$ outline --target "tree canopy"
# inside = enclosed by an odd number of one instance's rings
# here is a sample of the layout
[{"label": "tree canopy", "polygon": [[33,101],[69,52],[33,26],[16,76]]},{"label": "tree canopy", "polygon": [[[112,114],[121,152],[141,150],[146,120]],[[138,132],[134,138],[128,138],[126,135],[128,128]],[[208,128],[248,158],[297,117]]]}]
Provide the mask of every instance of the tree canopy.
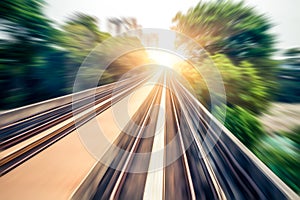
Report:
[{"label": "tree canopy", "polygon": [[62,27],[61,37],[59,39],[61,46],[67,49],[70,53],[71,58],[81,64],[84,58],[88,55],[88,53],[100,43],[106,39],[111,36],[107,33],[104,33],[99,30],[97,23],[97,19],[91,16],[80,13],[75,13]]},{"label": "tree canopy", "polygon": [[48,19],[44,12],[45,1],[41,0],[18,0],[14,1],[4,0],[0,2],[0,16],[1,34],[5,36],[0,40],[0,90],[2,91],[0,95],[0,103],[1,109],[7,109],[17,107],[62,95],[72,92],[72,88],[76,73],[85,56],[98,44],[110,36],[108,33],[101,32],[98,27],[97,21],[94,17],[80,13],[74,14],[67,22],[63,24],[61,29],[54,26],[54,22]]},{"label": "tree canopy", "polygon": [[0,60],[1,78],[1,91],[0,105],[9,103],[9,106],[18,106],[21,102],[25,104],[31,103],[31,99],[42,91],[40,84],[43,78],[37,74],[41,67],[45,65],[44,53],[50,49],[50,43],[52,43],[52,36],[55,35],[55,30],[52,26],[50,21],[43,12],[44,0],[25,0],[27,1],[18,0],[14,1],[4,0],[0,2],[0,20],[1,32],[8,38],[0,40],[0,52],[1,56]]},{"label": "tree canopy", "polygon": [[[244,2],[224,1],[211,1],[207,2],[201,1],[194,7],[189,9],[185,14],[180,12],[173,18],[174,25],[173,29],[182,33],[192,38],[207,51],[221,72],[224,81],[228,99],[230,104],[235,104],[257,113],[265,110],[267,103],[272,98],[272,94],[277,85],[273,84],[276,77],[275,72],[278,64],[272,57],[275,50],[274,45],[275,43],[274,36],[269,32],[272,25],[267,17],[259,13],[252,7],[246,6]],[[179,40],[178,45],[186,43]],[[203,62],[199,58],[199,63]]]},{"label": "tree canopy", "polygon": [[195,7],[188,10],[186,14],[179,12],[173,19],[173,23],[175,23],[174,29],[191,37],[197,41],[201,46],[211,53],[222,53],[233,59],[235,61],[240,61],[245,59],[260,58],[269,58],[275,50],[274,47],[274,36],[268,32],[272,25],[271,25],[268,18],[263,15],[257,13],[254,8],[246,6],[243,2],[236,3],[232,1],[214,1],[204,2],[200,1]]}]

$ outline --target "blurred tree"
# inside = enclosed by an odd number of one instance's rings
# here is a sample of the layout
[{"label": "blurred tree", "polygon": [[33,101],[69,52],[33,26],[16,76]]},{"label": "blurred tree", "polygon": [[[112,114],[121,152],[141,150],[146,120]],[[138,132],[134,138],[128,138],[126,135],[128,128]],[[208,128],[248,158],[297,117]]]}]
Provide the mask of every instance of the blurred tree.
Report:
[{"label": "blurred tree", "polygon": [[0,105],[1,109],[7,109],[21,106],[62,95],[72,92],[73,83],[77,70],[85,56],[98,44],[111,35],[110,34],[99,31],[96,19],[90,16],[81,13],[77,14],[65,24],[63,30],[55,29],[50,21],[43,12],[45,2],[42,0],[20,0],[12,1],[4,0],[0,2],[0,28],[1,36],[5,36],[0,41],[0,79],[0,88],[1,92],[0,97]]},{"label": "blurred tree", "polygon": [[[73,84],[78,70],[81,65],[88,54],[98,45],[105,40],[110,37],[110,34],[100,31],[98,27],[98,22],[96,18],[82,13],[75,13],[62,25],[62,29],[60,33],[60,37],[58,38],[58,42],[61,47],[66,50],[67,54],[66,71],[65,78],[68,82],[66,90],[71,93],[72,91]],[[93,74],[93,69],[88,69],[87,75],[87,82],[91,78],[91,74]],[[96,69],[94,69],[94,73],[98,73]]]},{"label": "blurred tree", "polygon": [[190,8],[186,14],[179,13],[174,17],[173,21],[175,24],[174,29],[187,35],[193,38],[204,48],[209,52],[213,54],[216,53],[223,53],[233,60],[238,62],[247,59],[269,58],[275,50],[274,47],[274,36],[268,32],[271,27],[271,25],[266,17],[257,13],[253,8],[245,6],[243,1],[238,3],[231,1],[216,1],[212,2],[200,2],[194,8]]},{"label": "blurred tree", "polygon": [[232,107],[233,106],[239,106],[252,112],[257,114],[262,112],[266,110],[268,102],[268,95],[267,88],[265,84],[264,79],[258,75],[258,71],[250,62],[246,61],[240,62],[239,65],[234,65],[229,58],[224,55],[220,54],[210,56],[219,70],[223,78],[224,83],[226,92],[227,104]]},{"label": "blurred tree", "polygon": [[[236,81],[227,81],[226,91],[229,96],[230,103],[238,105],[259,113],[267,108],[267,104],[272,98],[273,91],[276,86],[274,83],[276,75],[275,74],[278,63],[271,58],[275,50],[274,45],[274,36],[268,32],[272,25],[264,15],[257,14],[254,8],[248,7],[243,2],[221,1],[205,2],[201,1],[194,8],[190,8],[186,14],[181,13],[177,13],[173,20],[175,24],[174,29],[191,37],[197,41],[212,57],[221,72],[225,81],[232,79]],[[186,41],[178,41],[178,45],[182,44]],[[222,54],[227,56],[220,56]]]},{"label": "blurred tree", "polygon": [[12,1],[8,0],[2,0],[0,3],[0,14],[1,23],[3,30],[9,34],[9,37],[16,41],[30,42],[39,45],[51,42],[51,35],[54,30],[51,26],[51,21],[44,15],[43,10],[44,0],[16,0]]},{"label": "blurred tree", "polygon": [[101,32],[98,27],[97,23],[97,19],[91,16],[80,13],[77,13],[69,19],[62,27],[62,37],[60,37],[60,41],[62,46],[68,50],[73,61],[75,61],[80,64],[83,60],[88,54],[94,48],[100,43],[106,39],[111,36],[107,33]]},{"label": "blurred tree", "polygon": [[300,127],[297,127],[296,129],[290,132],[274,134],[275,135],[266,135],[258,142],[256,144],[252,149],[255,154],[259,158],[279,177],[297,193],[300,194],[300,167],[299,169],[300,163],[300,136],[299,138],[300,132]]},{"label": "blurred tree", "polygon": [[[108,72],[115,75],[122,75],[128,71],[141,66],[149,63],[147,54],[141,42],[137,37],[125,36],[120,36],[118,37],[113,38],[115,39],[109,41],[105,44],[105,48],[102,49],[105,50],[104,56],[105,54],[108,59],[113,60],[113,61],[108,68]],[[115,59],[112,57],[117,56]],[[121,52],[121,57],[120,55]]]},{"label": "blurred tree", "polygon": [[[267,108],[268,103],[272,98],[278,86],[282,87],[281,92],[282,96],[292,97],[298,96],[299,86],[299,70],[298,66],[300,52],[298,48],[294,48],[285,52],[285,56],[288,57],[288,63],[293,67],[288,67],[278,68],[280,62],[273,60],[275,38],[269,31],[272,25],[266,16],[257,13],[255,9],[246,6],[244,1],[238,2],[230,0],[223,0],[219,1],[201,1],[195,7],[190,9],[184,14],[179,12],[173,19],[174,25],[174,29],[194,39],[207,51],[222,75],[226,91],[228,103],[225,122],[225,126],[234,134],[279,176],[289,185],[299,193],[299,145],[285,137],[272,137],[265,135],[261,125],[255,115],[263,111]],[[209,66],[199,58],[198,61],[200,68],[205,73],[209,72]],[[204,86],[200,98],[207,98],[209,93],[206,86]],[[216,118],[223,116],[222,109],[217,109]],[[187,42],[178,38],[178,46],[185,44]],[[197,84],[200,85],[205,85],[200,77]],[[205,99],[204,102],[209,105],[209,99]],[[281,80],[278,84],[274,84],[276,80]],[[191,52],[196,54],[200,51]],[[287,94],[294,94],[290,96]]]},{"label": "blurred tree", "polygon": [[184,75],[194,89],[194,91],[198,92],[198,98],[206,107],[210,107],[210,97],[213,91],[209,91],[209,89],[206,81],[210,81],[212,85],[215,80],[205,80],[202,76],[210,79],[214,79],[215,73],[210,66],[212,60],[214,65],[216,66],[221,75],[223,79],[223,83],[225,88],[227,104],[230,107],[239,106],[257,114],[266,110],[266,106],[265,106],[268,102],[268,98],[267,88],[264,81],[263,81],[262,77],[258,76],[258,71],[250,62],[246,61],[240,62],[239,65],[235,65],[226,55],[222,54],[216,54],[201,60],[197,65],[197,69],[200,73],[197,72],[192,66],[187,63],[181,63],[179,67],[180,72]]},{"label": "blurred tree", "polygon": [[86,62],[82,65],[81,69],[80,80],[82,80],[82,87],[85,88],[92,87],[91,83],[88,82],[90,80],[94,80],[93,83],[100,78],[100,74],[102,75],[99,81],[99,85],[121,78],[124,74],[143,65],[149,64],[148,57],[144,48],[141,42],[137,37],[124,36],[112,37],[99,45],[94,50],[89,56]]},{"label": "blurred tree", "polygon": [[[264,131],[261,124],[257,118],[250,112],[238,106],[235,106],[231,107],[226,107],[226,112],[225,127],[226,127],[244,144],[249,148],[252,149],[254,148],[256,144],[264,134]],[[215,112],[216,118],[222,119],[219,117],[223,116],[223,112],[222,114],[223,109],[218,108],[216,114]]]},{"label": "blurred tree", "polygon": [[43,13],[44,0],[20,0],[12,1],[4,0],[0,2],[0,21],[1,33],[7,37],[0,41],[0,52],[1,56],[0,60],[1,70],[1,96],[0,103],[1,107],[13,107],[18,106],[21,104],[27,104],[32,102],[32,99],[38,99],[42,90],[39,84],[44,77],[39,77],[33,72],[45,63],[43,56],[44,52],[49,50],[53,35],[55,31],[52,27],[50,22]]},{"label": "blurred tree", "polygon": [[[62,30],[61,44],[69,53],[70,61],[69,65],[75,66],[79,67],[88,54],[94,49],[94,52],[90,54],[88,63],[84,63],[84,68],[82,71],[82,76],[86,77],[81,79],[82,81],[86,80],[81,87],[86,88],[92,86],[88,81],[95,82],[95,80],[99,79],[100,73],[102,76],[99,84],[107,83],[117,79],[123,74],[144,62],[146,55],[140,40],[134,37],[123,36],[107,39],[111,36],[106,33],[99,31],[97,24],[97,20],[93,17],[81,13],[77,13],[62,26]],[[132,50],[130,49],[141,49],[141,51],[133,52],[127,52]],[[95,47],[102,42],[101,46],[98,48]],[[125,56],[122,52],[126,52]],[[121,57],[119,57],[119,53],[121,53]],[[105,65],[109,64],[109,66]]]}]

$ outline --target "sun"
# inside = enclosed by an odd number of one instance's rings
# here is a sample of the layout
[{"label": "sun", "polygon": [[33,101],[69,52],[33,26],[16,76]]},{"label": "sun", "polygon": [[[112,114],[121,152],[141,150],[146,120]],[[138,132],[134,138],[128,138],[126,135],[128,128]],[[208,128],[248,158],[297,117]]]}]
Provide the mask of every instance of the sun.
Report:
[{"label": "sun", "polygon": [[179,57],[169,52],[157,49],[147,49],[147,51],[149,58],[153,60],[155,62],[160,65],[162,65],[166,67],[172,68],[178,63],[181,61],[182,61]]}]

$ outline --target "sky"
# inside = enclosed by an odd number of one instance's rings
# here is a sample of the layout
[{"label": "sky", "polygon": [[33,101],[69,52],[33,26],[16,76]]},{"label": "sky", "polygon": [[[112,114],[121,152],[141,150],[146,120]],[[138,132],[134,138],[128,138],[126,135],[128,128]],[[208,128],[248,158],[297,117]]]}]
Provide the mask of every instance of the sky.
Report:
[{"label": "sky", "polygon": [[[161,28],[168,29],[172,24],[172,19],[178,11],[182,11],[184,13],[191,7],[195,6],[200,0],[104,0],[46,0],[47,4],[45,11],[48,17],[60,24],[62,23],[75,12],[78,11],[97,17],[100,22],[100,30],[106,30],[105,19],[111,17],[136,17],[138,22],[144,28]],[[258,11],[267,15],[275,26],[271,29],[272,33],[276,34],[278,42],[277,45],[278,48],[288,48],[300,46],[300,14],[299,10],[300,6],[300,0],[245,0],[246,4],[251,6],[255,6]]]}]

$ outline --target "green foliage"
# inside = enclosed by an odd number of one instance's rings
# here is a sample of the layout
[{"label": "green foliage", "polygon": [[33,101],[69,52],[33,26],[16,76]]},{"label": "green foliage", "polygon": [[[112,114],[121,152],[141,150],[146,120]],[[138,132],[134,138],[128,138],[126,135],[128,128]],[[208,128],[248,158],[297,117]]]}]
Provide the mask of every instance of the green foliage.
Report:
[{"label": "green foliage", "polygon": [[297,147],[300,151],[300,126],[298,126],[294,128],[293,131],[289,132],[285,132],[281,133],[280,134],[288,138],[294,142],[296,145],[297,143]]},{"label": "green foliage", "polygon": [[10,38],[17,42],[21,42],[20,41],[33,44],[40,46],[46,44],[51,41],[51,37],[55,30],[51,27],[51,21],[47,18],[43,12],[44,0],[17,0],[13,1],[7,0],[2,0],[0,3],[0,22],[1,26],[4,32],[8,33]]},{"label": "green foliage", "polygon": [[299,138],[300,134],[300,128],[298,127],[295,131],[288,133],[283,133],[271,136],[267,136],[263,137],[261,141],[257,143],[252,150],[269,168],[287,184],[299,194],[300,192],[300,167],[299,169],[300,163],[300,142]]},{"label": "green foliage", "polygon": [[[262,126],[257,118],[250,112],[245,109],[238,106],[235,106],[231,107],[226,107],[226,111],[225,126],[227,128],[244,144],[249,148],[252,149],[255,144],[259,141],[260,137],[264,135],[264,132]],[[217,119],[221,119],[221,116],[225,113],[221,113],[222,109],[218,108],[216,114]]]},{"label": "green foliage", "polygon": [[274,37],[268,32],[271,27],[271,25],[266,17],[257,13],[254,8],[246,6],[243,1],[238,3],[231,1],[215,1],[205,2],[201,1],[194,8],[190,8],[186,14],[179,13],[172,19],[175,24],[174,29],[187,35],[193,38],[204,48],[211,53],[224,53],[234,60],[238,61],[250,58],[262,57],[267,58],[274,52]]},{"label": "green foliage", "polygon": [[255,113],[259,113],[264,111],[267,107],[268,103],[268,96],[267,87],[265,83],[262,78],[258,74],[257,69],[250,63],[246,61],[241,62],[239,65],[235,65],[224,55],[218,54],[211,56],[211,57],[215,65],[219,70],[222,76],[226,92],[227,101],[231,106],[236,105],[251,111]]},{"label": "green foliage", "polygon": [[99,78],[100,73],[101,75],[101,80],[99,80],[99,85],[106,83],[110,80],[115,80],[120,78],[126,73],[131,70],[135,68],[143,65],[149,63],[147,55],[141,42],[138,38],[134,37],[126,36],[120,36],[116,37],[113,37],[105,41],[99,46],[90,54],[88,58],[88,62],[83,63],[81,70],[80,79],[82,83],[82,87],[86,88],[91,86],[91,83],[96,83]]},{"label": "green foliage", "polygon": [[[260,123],[255,116],[256,115],[267,109],[268,102],[276,95],[282,99],[297,99],[299,96],[299,49],[294,49],[288,50],[285,54],[288,58],[286,63],[295,67],[288,69],[282,69],[278,68],[279,63],[271,58],[275,50],[274,45],[274,37],[269,31],[272,25],[266,16],[257,13],[255,9],[245,5],[244,1],[239,2],[227,0],[229,1],[200,1],[197,6],[190,8],[185,14],[178,12],[173,21],[175,24],[174,29],[192,38],[200,44],[210,55],[214,63],[221,73],[225,86],[228,104],[225,122],[225,126],[234,134],[294,190],[299,193],[300,174],[299,167],[300,163],[299,150],[299,132],[288,136],[266,136]],[[205,105],[209,105],[209,93],[206,85],[203,79],[199,76],[197,81],[193,80],[192,82],[202,86],[200,96]],[[204,73],[210,74],[210,65],[199,58],[200,68]],[[220,119],[224,113],[221,113],[222,109],[217,109],[216,117]],[[179,40],[177,45],[185,44],[185,41]],[[274,83],[279,79],[279,84]],[[192,71],[187,68],[186,72]],[[200,57],[200,54],[193,57]]]},{"label": "green foliage", "polygon": [[68,24],[63,27],[64,33],[63,31],[63,35],[61,38],[62,42],[62,46],[66,48],[70,53],[70,55],[71,59],[79,63],[81,63],[83,60],[93,48],[97,45],[97,41],[95,35],[86,27],[80,24]]},{"label": "green foliage", "polygon": [[[1,32],[8,38],[0,40],[0,88],[1,92],[0,97],[0,105],[1,109],[9,109],[40,101],[72,92],[74,82],[77,72],[87,55],[101,43],[111,37],[110,34],[100,31],[98,27],[98,22],[96,18],[82,13],[76,13],[69,18],[59,29],[54,28],[52,22],[47,18],[43,12],[44,6],[44,0],[9,1],[4,0],[0,2],[0,16]],[[126,37],[121,39],[115,39],[108,42],[103,46],[102,51],[97,51],[94,55],[95,62],[91,61],[92,66],[86,67],[82,73],[84,83],[83,89],[92,87],[91,82],[96,83],[93,87],[97,85],[97,81],[99,76],[106,66],[101,64],[113,60],[115,61],[109,64],[108,68],[103,75],[99,84],[110,83],[132,68],[141,64],[145,61],[146,55],[144,50],[137,54],[130,53],[118,58],[113,56],[120,51],[132,46],[142,48],[140,41],[135,38]]]},{"label": "green foliage", "polygon": [[4,0],[0,2],[0,24],[2,33],[6,35],[9,38],[0,41],[0,47],[1,79],[4,84],[0,86],[1,92],[1,96],[0,103],[1,107],[19,106],[22,104],[26,104],[31,103],[34,96],[39,96],[39,84],[43,77],[38,77],[34,72],[42,67],[46,62],[43,56],[45,52],[49,50],[49,46],[52,40],[52,35],[55,31],[52,27],[50,22],[43,13],[43,0],[11,1]]},{"label": "green foliage", "polygon": [[77,70],[86,55],[98,44],[110,36],[109,34],[99,31],[96,21],[93,17],[82,14],[77,14],[62,27],[66,28],[62,30],[55,29],[52,22],[43,14],[45,1],[41,0],[18,0],[14,1],[2,0],[0,3],[0,18],[1,32],[5,37],[5,39],[0,39],[0,91],[0,109],[8,109],[17,107],[59,96],[72,92],[72,88]]},{"label": "green foliage", "polygon": [[[119,74],[123,74],[128,71],[134,68],[142,65],[148,62],[148,58],[143,46],[140,40],[135,37],[123,36],[121,37],[116,37],[112,40],[108,40],[101,49],[102,50],[101,55],[105,55],[105,58],[109,60],[113,60],[114,62],[110,64],[109,69],[108,67],[108,72],[115,75]],[[122,56],[116,58],[117,55],[118,57],[120,52]],[[132,49],[136,49],[133,52]]]},{"label": "green foliage", "polygon": [[[81,25],[87,27],[90,31],[94,33],[98,33],[99,32],[97,24],[98,22],[96,18],[85,14],[83,13],[75,13],[66,23],[66,24],[73,25]],[[99,42],[101,42],[100,40]]]},{"label": "green foliage", "polygon": [[86,56],[101,42],[105,40],[111,36],[98,30],[97,22],[96,18],[80,13],[76,13],[70,20],[65,23],[62,28],[64,30],[61,34],[60,41],[61,45],[65,48],[70,52],[70,56],[72,60],[80,64]]},{"label": "green foliage", "polygon": [[[191,8],[184,14],[179,12],[172,20],[175,24],[174,29],[186,35],[191,37],[197,42],[211,55],[223,54],[227,56],[224,61],[223,70],[227,66],[229,72],[225,74],[224,80],[234,78],[233,76],[239,77],[242,83],[233,83],[227,87],[227,91],[231,87],[236,88],[235,84],[246,87],[237,90],[242,94],[236,93],[237,97],[235,99],[254,103],[253,111],[259,113],[258,109],[265,107],[255,103],[254,98],[259,97],[258,102],[264,103],[271,100],[276,89],[275,78],[275,73],[277,69],[278,63],[271,58],[275,50],[274,45],[274,36],[268,32],[272,26],[267,17],[258,13],[254,8],[246,6],[244,2],[224,1],[200,1],[195,7]],[[253,99],[249,95],[245,95],[250,85],[243,81],[248,79],[246,74],[253,74],[250,79],[253,78],[251,84],[258,84],[258,86],[252,86],[250,92],[255,95]],[[222,66],[222,60],[218,58],[219,66]],[[179,45],[184,43],[186,41],[178,41]],[[251,105],[247,103],[247,110]],[[260,84],[263,79],[264,85]],[[232,72],[234,71],[243,71],[241,72]],[[238,103],[238,105],[244,106],[242,104]],[[232,73],[237,75],[230,75]],[[232,77],[225,77],[229,75]]]},{"label": "green foliage", "polygon": [[[217,54],[203,59],[197,63],[197,68],[202,76],[199,73],[192,67],[186,64],[181,64],[180,69],[181,74],[189,81],[195,91],[199,91],[198,98],[206,107],[210,107],[210,95],[215,95],[219,96],[222,94],[213,94],[214,91],[209,91],[207,80],[214,84],[216,77],[216,72],[212,68],[212,63],[217,68],[222,78],[226,94],[226,98],[228,105],[232,106],[236,105],[246,109],[256,114],[259,114],[267,109],[269,102],[268,86],[266,82],[258,75],[258,71],[250,62],[246,61],[240,62],[239,65],[234,64],[225,54]],[[202,78],[203,75],[206,79]]]}]

